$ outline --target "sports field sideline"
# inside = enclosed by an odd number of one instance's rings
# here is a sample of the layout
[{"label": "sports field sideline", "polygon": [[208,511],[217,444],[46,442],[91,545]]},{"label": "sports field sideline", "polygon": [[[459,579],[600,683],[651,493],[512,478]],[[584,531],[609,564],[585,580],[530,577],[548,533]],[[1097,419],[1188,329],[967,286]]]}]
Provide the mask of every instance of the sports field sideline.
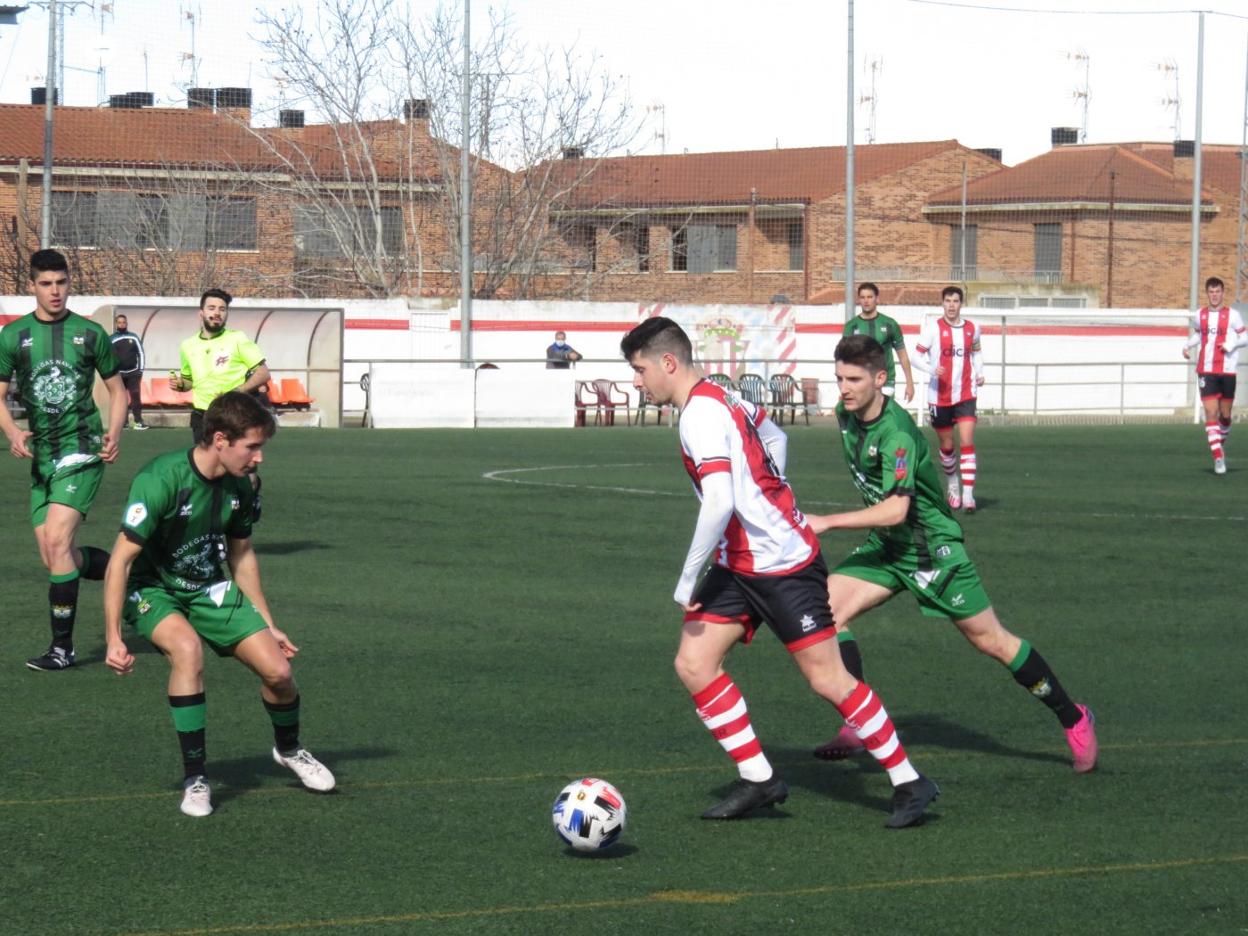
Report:
[{"label": "sports field sideline", "polygon": [[[46,582],[27,520],[27,462],[1,460],[5,622],[0,674],[0,932],[13,934],[372,933],[1236,933],[1248,929],[1248,827],[1241,806],[1248,747],[1242,555],[1248,508],[1248,436],[1231,435],[1227,476],[1214,477],[1200,428],[1170,426],[986,428],[978,435],[980,513],[964,519],[968,544],[1003,622],[1042,649],[1074,696],[1096,710],[1103,754],[1094,774],[1074,776],[1058,726],[1002,671],[902,595],[856,625],[869,679],[885,696],[914,762],[944,789],[924,828],[887,832],[888,781],[868,760],[826,765],[808,754],[838,726],[833,712],[811,694],[779,644],[767,633],[729,659],[762,741],[793,791],[771,814],[723,825],[696,818],[734,778],[732,764],[706,735],[671,668],[680,616],[671,596],[697,510],[668,427],[561,430],[416,431],[282,430],[265,451],[265,511],[254,537],[274,617],[298,644],[305,744],[338,775],[339,793],[317,797],[269,759],[270,729],[251,675],[229,661],[207,660],[208,762],[218,812],[202,821],[178,813],[180,762],[165,700],[166,663],[136,637],[137,672],[123,681],[104,667],[99,584],[84,583],[77,627],[80,666],[61,674],[31,673],[21,663],[47,640]],[[618,848],[590,859],[565,852],[550,829],[549,804],[563,784],[584,774],[609,778],[627,798],[630,823]],[[790,428],[789,475],[801,503],[823,512],[857,505],[830,426]],[[184,429],[125,434],[120,465],[111,467],[78,542],[110,547],[133,473],[152,455],[190,442]],[[857,536],[824,536],[830,564],[857,544]]]}]

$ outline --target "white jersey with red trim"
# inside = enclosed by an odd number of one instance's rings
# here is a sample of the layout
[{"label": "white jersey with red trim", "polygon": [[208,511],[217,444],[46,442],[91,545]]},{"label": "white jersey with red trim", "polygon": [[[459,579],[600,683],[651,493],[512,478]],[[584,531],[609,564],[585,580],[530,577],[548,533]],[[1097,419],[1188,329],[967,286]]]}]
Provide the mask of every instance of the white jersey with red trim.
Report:
[{"label": "white jersey with red trim", "polygon": [[[1237,373],[1239,350],[1245,342],[1245,324],[1238,310],[1224,306],[1219,309],[1202,308],[1192,322],[1187,347],[1200,346],[1196,358],[1198,375],[1233,375]],[[1229,353],[1224,349],[1229,339],[1235,347]]]},{"label": "white jersey with red trim", "polygon": [[759,435],[758,428],[766,418],[766,409],[743,400],[722,386],[705,379],[695,385],[680,416],[679,433],[684,465],[701,500],[701,480],[714,472],[729,472],[733,491],[733,513],[716,550],[716,562],[731,571],[751,575],[785,574],[804,567],[819,554],[819,542],[802,512],[796,506],[794,494]]},{"label": "white jersey with red trim", "polygon": [[[980,349],[980,327],[967,319],[961,319],[952,326],[943,315],[926,326],[918,341],[916,352],[927,357],[930,376],[928,404],[951,406],[977,397],[977,382],[971,355]],[[943,367],[943,373],[937,374],[937,367]]]}]

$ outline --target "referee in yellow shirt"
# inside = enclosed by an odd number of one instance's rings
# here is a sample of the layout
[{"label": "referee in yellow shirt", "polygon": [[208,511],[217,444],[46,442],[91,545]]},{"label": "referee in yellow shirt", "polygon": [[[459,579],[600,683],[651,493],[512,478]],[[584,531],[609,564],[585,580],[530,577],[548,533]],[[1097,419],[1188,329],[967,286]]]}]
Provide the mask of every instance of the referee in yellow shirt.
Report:
[{"label": "referee in yellow shirt", "polygon": [[[204,292],[199,303],[201,327],[197,334],[183,341],[180,346],[181,371],[171,373],[171,386],[177,391],[192,391],[191,428],[195,444],[202,442],[204,414],[210,404],[223,393],[234,390],[253,394],[270,380],[270,373],[262,350],[241,331],[226,328],[228,308],[234,297],[222,289],[213,288]],[[250,480],[257,493],[255,500],[255,520],[260,516],[260,478],[253,473]]]}]

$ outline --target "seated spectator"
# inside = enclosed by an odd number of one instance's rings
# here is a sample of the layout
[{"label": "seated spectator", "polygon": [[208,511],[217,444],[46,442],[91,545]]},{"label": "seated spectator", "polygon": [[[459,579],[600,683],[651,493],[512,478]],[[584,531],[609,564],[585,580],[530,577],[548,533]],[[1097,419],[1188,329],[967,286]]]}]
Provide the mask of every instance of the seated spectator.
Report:
[{"label": "seated spectator", "polygon": [[546,369],[569,369],[572,363],[582,360],[582,355],[566,343],[566,333],[562,331],[557,331],[554,343],[547,348],[546,355]]}]

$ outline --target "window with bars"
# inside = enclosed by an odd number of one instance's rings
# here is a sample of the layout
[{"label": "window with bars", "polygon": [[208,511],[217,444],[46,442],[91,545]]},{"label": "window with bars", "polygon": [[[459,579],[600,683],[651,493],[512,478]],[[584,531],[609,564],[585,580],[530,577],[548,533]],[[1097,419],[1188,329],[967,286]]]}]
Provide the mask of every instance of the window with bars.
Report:
[{"label": "window with bars", "polygon": [[951,227],[951,246],[950,279],[956,281],[967,281],[977,279],[977,225],[959,226]]},{"label": "window with bars", "polygon": [[404,233],[402,209],[398,206],[382,206],[375,216],[373,210],[363,206],[339,206],[331,207],[304,204],[294,206],[294,238],[296,254],[300,256],[341,259],[360,254],[372,254],[376,247],[378,234],[376,220],[380,219],[382,244],[385,254],[399,256],[404,250]]},{"label": "window with bars", "polygon": [[1042,282],[1061,282],[1062,245],[1062,225],[1058,223],[1036,223],[1034,227],[1034,265],[1036,280]]},{"label": "window with bars", "polygon": [[737,269],[737,226],[730,224],[690,224],[673,232],[671,269],[696,273],[706,273],[718,271],[731,271]]},{"label": "window with bars", "polygon": [[805,237],[805,228],[802,220],[791,220],[786,223],[786,234],[788,250],[788,270],[793,271],[804,271]]},{"label": "window with bars", "polygon": [[57,245],[71,248],[100,247],[201,251],[207,249],[256,250],[257,244],[256,199],[248,197],[225,197],[198,195],[134,193],[122,191],[52,192],[52,239]]}]

